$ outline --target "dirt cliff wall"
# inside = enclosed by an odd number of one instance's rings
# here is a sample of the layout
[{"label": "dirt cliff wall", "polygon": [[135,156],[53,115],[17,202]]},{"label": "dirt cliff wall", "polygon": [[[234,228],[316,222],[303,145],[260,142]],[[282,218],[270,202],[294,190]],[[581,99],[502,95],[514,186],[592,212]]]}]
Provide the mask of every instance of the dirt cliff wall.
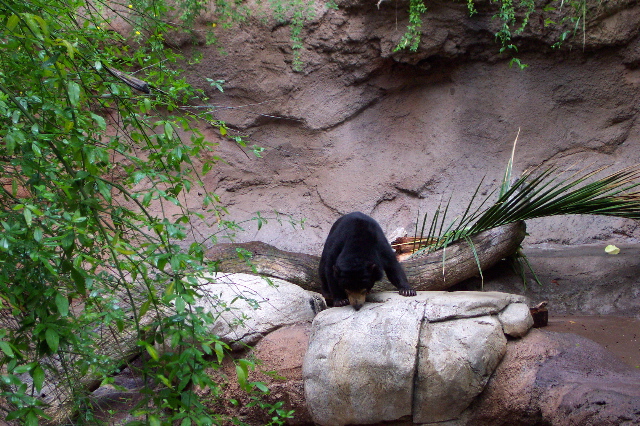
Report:
[{"label": "dirt cliff wall", "polygon": [[[318,254],[330,225],[340,215],[357,209],[375,217],[389,234],[398,227],[413,229],[418,213],[433,212],[439,202],[451,198],[451,210],[460,213],[484,176],[484,193],[500,181],[516,135],[520,129],[515,165],[517,174],[532,166],[557,164],[564,170],[576,170],[587,165],[613,165],[615,169],[640,162],[640,128],[637,123],[640,88],[640,6],[634,1],[588,2],[586,32],[577,34],[559,49],[550,48],[566,26],[543,27],[545,16],[533,13],[528,29],[517,40],[520,60],[530,66],[523,70],[508,67],[509,57],[500,56],[494,34],[499,24],[492,16],[497,12],[491,2],[479,3],[477,15],[470,17],[464,2],[428,1],[419,51],[394,53],[393,48],[405,31],[407,2],[348,0],[338,2],[338,10],[317,6],[312,22],[303,30],[302,71],[293,71],[289,28],[258,17],[217,35],[224,50],[175,40],[187,52],[202,51],[203,61],[187,69],[188,80],[200,87],[209,87],[206,78],[226,80],[224,93],[209,90],[218,117],[265,149],[262,160],[246,155],[226,141],[217,153],[227,159],[206,180],[216,190],[236,220],[252,217],[255,211],[275,211],[306,219],[305,230],[296,231],[272,221],[259,232],[249,223],[239,240],[259,239],[285,249]],[[635,222],[621,219],[573,216],[531,221],[526,244],[554,243],[637,242],[640,232]],[[211,14],[198,21],[202,29],[216,22]],[[208,137],[217,138],[214,129],[206,129]]]}]

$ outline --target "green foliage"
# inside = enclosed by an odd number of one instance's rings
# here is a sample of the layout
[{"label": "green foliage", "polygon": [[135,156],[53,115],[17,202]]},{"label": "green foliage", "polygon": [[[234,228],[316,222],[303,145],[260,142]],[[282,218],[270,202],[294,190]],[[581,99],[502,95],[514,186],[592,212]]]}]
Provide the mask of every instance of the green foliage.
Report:
[{"label": "green foliage", "polygon": [[[525,69],[528,65],[517,58],[518,48],[513,40],[515,36],[521,35],[528,25],[532,14],[536,11],[535,0],[492,0],[492,4],[497,2],[498,12],[492,17],[500,22],[500,26],[495,35],[496,39],[500,44],[500,52],[512,56],[509,66],[517,66],[520,70]],[[559,0],[556,6],[550,3],[539,9],[539,13],[562,12],[562,17],[558,22],[548,18],[544,19],[544,26],[564,26],[570,22],[570,28],[562,32],[558,40],[552,47],[557,48],[572,35],[576,33],[582,25],[582,31],[585,35],[585,23],[587,6],[585,0],[573,0],[569,1]],[[427,10],[423,0],[409,0],[409,17],[406,31],[393,51],[408,49],[413,52],[417,51],[421,38],[422,17]],[[466,0],[468,10],[470,17],[477,14],[476,0]]]},{"label": "green foliage", "polygon": [[[207,332],[215,317],[194,305],[199,296],[197,277],[214,269],[205,262],[203,246],[196,241],[184,250],[184,245],[204,238],[189,234],[192,220],[212,219],[218,230],[211,238],[230,235],[239,225],[223,218],[226,212],[216,195],[205,189],[201,177],[216,165],[215,144],[205,139],[196,126],[204,121],[218,128],[223,137],[228,129],[207,111],[195,110],[190,106],[202,99],[204,93],[190,86],[180,75],[181,55],[165,46],[164,34],[188,28],[207,3],[197,0],[173,2],[133,0],[123,6],[112,2],[76,0],[0,0],[0,245],[0,396],[5,400],[3,417],[30,425],[47,418],[42,402],[35,397],[55,375],[70,391],[81,421],[92,422],[83,397],[89,382],[105,380],[119,368],[108,348],[100,347],[100,331],[134,330],[138,347],[151,359],[143,372],[150,389],[137,414],[146,414],[146,424],[213,424],[217,419],[200,404],[193,387],[218,388],[204,370],[218,367],[229,347]],[[222,24],[243,17],[238,3],[215,2]],[[130,40],[109,29],[106,15],[117,16],[132,28]],[[188,193],[191,200],[198,191],[201,203],[192,209],[184,203]],[[222,80],[211,80],[212,86],[222,91]],[[246,147],[241,136],[229,139]],[[249,147],[259,156],[261,148]]]},{"label": "green foliage", "polygon": [[410,0],[409,13],[409,22],[407,26],[407,30],[394,50],[397,51],[404,49],[408,49],[414,52],[418,49],[421,38],[422,16],[426,13],[427,9],[423,0]]},{"label": "green foliage", "polygon": [[[315,16],[315,0],[268,0],[267,3],[269,7],[269,14],[275,19],[278,24],[288,24],[290,29],[291,46],[293,51],[292,66],[293,70],[297,71],[301,71],[304,64],[301,58],[302,49],[304,48],[302,32],[304,25]],[[325,3],[328,8],[334,8],[336,4],[329,0]],[[258,4],[262,5],[262,0],[258,0]]]},{"label": "green foliage", "polygon": [[[520,0],[516,3],[512,0],[499,0],[499,12],[493,17],[500,21],[501,27],[495,35],[501,44],[500,53],[508,52],[513,53],[517,53],[518,49],[512,42],[512,37],[521,34],[527,26],[531,15],[535,9],[535,0]],[[516,63],[522,68],[524,67],[518,60]],[[521,14],[517,14],[517,9],[523,10]],[[516,18],[520,16],[520,23]],[[514,63],[512,60],[511,65]]]},{"label": "green foliage", "polygon": [[562,32],[557,42],[551,47],[555,48],[559,48],[567,39],[581,30],[583,35],[583,43],[585,42],[586,32],[587,0],[571,0],[569,1],[562,1],[558,9],[548,4],[543,10],[546,12],[553,12],[561,9],[566,5],[573,10],[573,13],[567,13],[562,15],[561,19],[557,22],[549,18],[545,19],[544,23],[545,27],[550,26],[565,26],[569,23],[569,28]]},{"label": "green foliage", "polygon": [[[572,214],[583,214],[613,216],[640,220],[640,165],[632,166],[595,180],[607,167],[590,171],[582,170],[566,176],[557,168],[537,169],[526,172],[511,184],[512,169],[517,141],[516,136],[511,157],[507,165],[501,184],[475,206],[475,202],[483,182],[479,183],[464,212],[461,216],[450,221],[447,217],[450,199],[442,210],[442,205],[438,206],[431,220],[428,230],[425,234],[428,216],[424,215],[420,232],[416,220],[415,239],[412,250],[415,254],[422,251],[433,252],[463,239],[468,243],[476,262],[482,283],[483,275],[477,252],[471,237],[487,230],[512,223],[536,218]],[[510,259],[514,271],[519,274],[525,287],[527,283],[525,267],[531,272],[535,281],[540,285],[541,283],[523,251],[520,247]],[[489,200],[495,192],[499,195],[493,204],[489,204]],[[446,254],[443,250],[443,268]]]}]

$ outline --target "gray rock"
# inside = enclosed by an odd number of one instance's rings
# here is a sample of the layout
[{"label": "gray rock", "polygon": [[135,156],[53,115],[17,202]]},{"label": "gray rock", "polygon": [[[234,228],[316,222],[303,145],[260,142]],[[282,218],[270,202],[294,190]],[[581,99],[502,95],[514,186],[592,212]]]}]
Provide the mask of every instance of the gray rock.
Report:
[{"label": "gray rock", "polygon": [[359,312],[348,306],[326,310],[317,315],[313,322],[312,333],[303,366],[303,376],[305,383],[305,396],[310,413],[316,423],[326,425],[362,424],[396,419],[412,413],[412,393],[418,340],[424,309],[419,303],[392,303],[366,304]]},{"label": "gray rock", "polygon": [[525,333],[531,326],[529,319],[519,315],[521,308],[508,308],[514,305],[524,305],[522,297],[503,293],[447,292],[418,292],[417,297],[407,298],[392,292],[371,294],[361,311],[355,311],[351,306],[330,309],[320,313],[313,321],[309,347],[304,360],[303,373],[306,400],[311,416],[317,424],[328,425],[363,424],[395,420],[411,414],[416,423],[426,423],[456,420],[482,391],[489,378],[505,353],[507,341],[503,331],[504,325],[498,318],[502,312],[509,310],[505,320],[507,326]]},{"label": "gray rock", "polygon": [[[536,283],[532,274],[528,271],[526,285],[508,262],[501,262],[484,273],[484,289],[502,292],[514,292],[522,294],[533,301],[532,305],[547,300],[549,311],[555,315],[577,314],[582,315],[613,315],[631,317],[640,317],[640,287],[637,280],[640,275],[640,246],[636,244],[615,244],[622,250],[616,255],[607,254],[604,249],[606,242],[595,245],[583,245],[571,247],[551,245],[543,247],[527,247],[524,251],[532,268],[542,285]],[[459,286],[458,289],[473,290],[480,289],[479,280],[473,279]]]},{"label": "gray rock", "polygon": [[202,284],[199,288],[205,296],[198,300],[196,305],[219,316],[211,331],[234,348],[254,344],[267,333],[283,326],[312,320],[318,312],[327,307],[321,295],[303,289],[298,286],[282,280],[273,278],[269,279],[247,274],[218,274],[200,279]]},{"label": "gray rock", "polygon": [[495,316],[484,316],[476,318],[468,318],[435,323],[425,322],[421,329],[413,411],[413,419],[415,423],[428,423],[456,420],[460,415],[483,390],[490,376],[502,358],[506,350],[507,341],[502,331],[502,326]]},{"label": "gray rock", "polygon": [[534,321],[529,308],[525,303],[513,303],[509,305],[502,311],[498,314],[498,318],[502,326],[504,334],[514,337],[521,337],[525,335],[533,325]]},{"label": "gray rock", "polygon": [[[526,297],[513,294],[497,292],[486,292],[464,291],[453,292],[439,291],[423,291],[411,300],[427,302],[425,308],[425,316],[428,321],[434,322],[457,318],[468,318],[485,315],[493,315],[500,312],[511,303],[527,303]],[[402,301],[407,299],[395,292],[379,292],[367,296],[367,301],[376,303],[391,301]]]}]

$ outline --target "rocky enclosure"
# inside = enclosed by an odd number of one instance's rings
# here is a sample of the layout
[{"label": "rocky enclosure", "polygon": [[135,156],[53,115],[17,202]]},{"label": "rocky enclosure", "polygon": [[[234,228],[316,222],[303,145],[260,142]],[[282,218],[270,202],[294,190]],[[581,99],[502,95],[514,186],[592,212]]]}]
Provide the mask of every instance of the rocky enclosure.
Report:
[{"label": "rocky enclosure", "polygon": [[[226,121],[236,134],[247,135],[252,142],[267,149],[259,159],[220,137],[216,128],[202,129],[208,138],[220,142],[217,154],[224,159],[205,180],[229,209],[231,219],[241,222],[261,211],[265,217],[275,217],[275,212],[306,220],[304,229],[272,220],[258,231],[257,222],[243,222],[236,241],[261,241],[289,251],[318,255],[331,225],[340,215],[357,209],[374,217],[389,236],[399,227],[412,231],[425,212],[431,218],[439,203],[451,200],[450,217],[462,212],[483,177],[480,195],[488,195],[501,179],[519,129],[515,174],[535,166],[556,166],[569,172],[592,166],[612,165],[615,170],[640,162],[640,127],[637,122],[640,93],[640,5],[634,0],[586,1],[586,26],[556,50],[550,47],[570,24],[544,27],[545,17],[560,22],[561,15],[533,13],[527,30],[515,38],[526,70],[511,69],[494,36],[500,22],[492,18],[498,10],[493,2],[478,1],[478,14],[470,17],[464,1],[426,1],[422,41],[417,52],[392,52],[406,29],[408,1],[340,0],[337,10],[317,4],[311,22],[303,29],[302,71],[293,71],[289,28],[259,15],[226,31],[216,21],[214,12],[205,13],[196,24],[202,39],[174,35],[166,40],[189,55],[202,55],[201,62],[184,68],[189,82],[206,90],[217,117]],[[608,243],[637,245],[640,231],[635,221],[595,216],[567,216],[528,221],[525,247],[540,249],[578,245],[569,257],[564,251],[531,256],[531,262],[546,288],[527,293],[534,301],[550,300],[554,312],[638,315],[635,249],[608,258],[601,249]],[[215,23],[219,46],[205,46],[203,33]],[[211,87],[206,78],[226,80],[224,94]],[[217,231],[207,223],[194,225],[205,237]],[[512,278],[507,285],[493,287],[502,291],[514,291]],[[115,20],[114,29],[126,33],[127,27]],[[581,244],[593,244],[584,252]]]}]

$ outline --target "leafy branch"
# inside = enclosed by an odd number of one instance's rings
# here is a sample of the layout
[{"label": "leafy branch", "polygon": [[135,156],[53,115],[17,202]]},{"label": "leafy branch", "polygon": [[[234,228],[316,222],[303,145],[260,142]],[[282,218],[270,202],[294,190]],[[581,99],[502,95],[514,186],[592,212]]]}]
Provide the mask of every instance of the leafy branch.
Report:
[{"label": "leafy branch", "polygon": [[[205,262],[203,243],[215,241],[218,234],[231,235],[240,225],[229,219],[219,197],[204,186],[203,177],[220,159],[213,154],[217,143],[205,139],[197,127],[205,122],[217,127],[223,139],[228,128],[209,111],[192,112],[191,106],[200,103],[204,92],[189,85],[175,68],[184,58],[165,44],[163,35],[189,27],[206,3],[194,0],[184,0],[173,6],[161,1],[134,0],[130,3],[42,0],[19,2],[0,0],[0,224],[3,231],[0,235],[0,406],[6,421],[33,425],[42,420],[60,421],[80,407],[78,421],[93,422],[93,414],[84,402],[88,378],[107,383],[122,361],[107,349],[98,330],[107,331],[114,347],[124,329],[133,330],[132,348],[146,352],[151,359],[141,371],[149,390],[140,412],[147,423],[213,424],[218,419],[201,404],[192,389],[196,385],[215,389],[219,386],[205,372],[207,367],[218,368],[229,347],[208,332],[216,317],[193,305],[200,294],[197,277],[216,268]],[[133,26],[132,39],[128,40],[108,29],[107,13]],[[195,219],[210,221],[213,235],[195,235],[190,223]],[[235,18],[236,5],[219,1],[220,22]],[[198,191],[200,206],[191,207],[184,201]],[[47,407],[40,394],[62,395]],[[235,143],[247,144],[241,137],[227,138]],[[56,392],[49,392],[53,379],[58,380]],[[168,349],[158,352],[158,343]]]}]

